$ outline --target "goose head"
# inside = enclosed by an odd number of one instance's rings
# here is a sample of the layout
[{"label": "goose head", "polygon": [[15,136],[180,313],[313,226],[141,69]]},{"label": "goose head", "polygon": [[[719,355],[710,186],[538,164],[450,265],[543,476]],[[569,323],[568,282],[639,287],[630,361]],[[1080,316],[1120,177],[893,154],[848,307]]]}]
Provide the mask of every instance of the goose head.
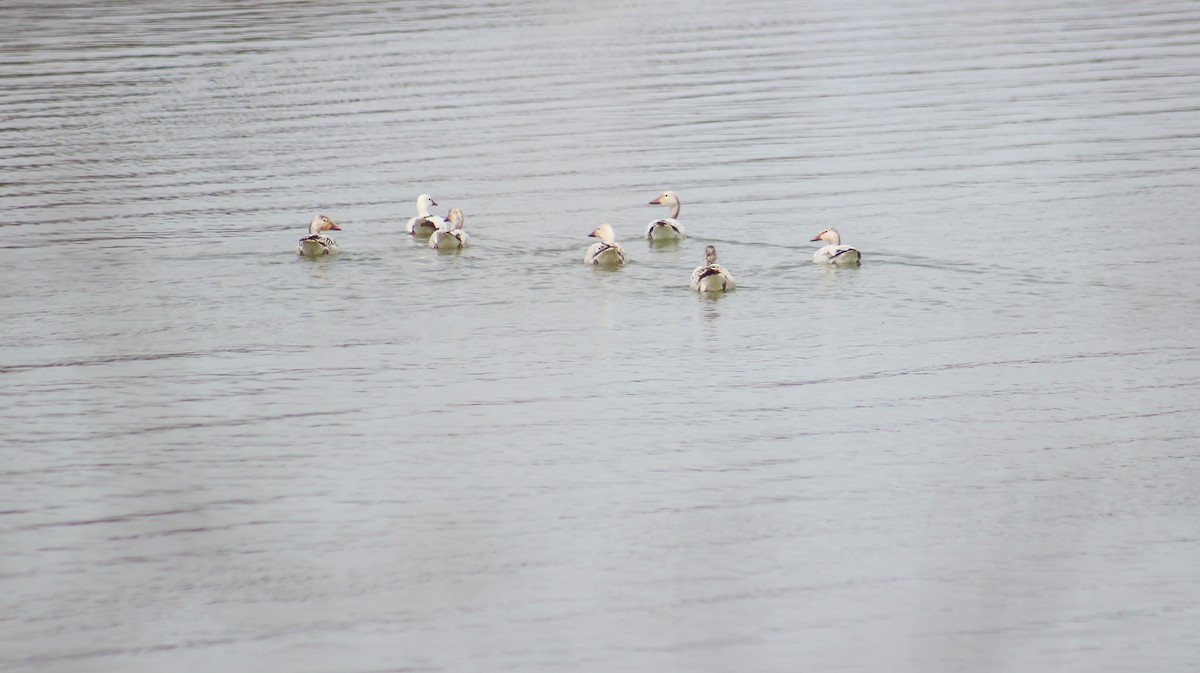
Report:
[{"label": "goose head", "polygon": [[608,223],[604,223],[597,226],[589,235],[589,237],[594,237],[606,244],[611,245],[615,242],[615,236],[612,228]]},{"label": "goose head", "polygon": [[340,226],[335,223],[325,215],[317,214],[310,223],[309,231],[310,235],[316,235],[324,231],[333,230],[341,230]]},{"label": "goose head", "polygon": [[462,210],[458,208],[452,208],[448,211],[446,219],[451,225],[451,229],[456,230],[460,230],[463,228],[464,214]]},{"label": "goose head", "polygon": [[649,203],[649,205],[666,205],[671,206],[678,205],[679,202],[676,194],[672,191],[664,191]]},{"label": "goose head", "polygon": [[438,204],[427,194],[420,194],[417,199],[417,204],[418,216],[423,217],[428,217],[429,213],[428,210],[430,206],[437,206]]},{"label": "goose head", "polygon": [[717,261],[717,254],[715,246],[709,244],[705,249],[705,257],[704,257],[706,265],[713,266]]},{"label": "goose head", "polygon": [[680,202],[675,192],[671,191],[665,191],[648,203],[651,205],[665,205],[671,207],[671,218],[677,218],[680,210]]},{"label": "goose head", "polygon": [[829,227],[822,230],[815,236],[811,239],[811,242],[823,241],[832,245],[840,245],[840,236],[836,229]]}]

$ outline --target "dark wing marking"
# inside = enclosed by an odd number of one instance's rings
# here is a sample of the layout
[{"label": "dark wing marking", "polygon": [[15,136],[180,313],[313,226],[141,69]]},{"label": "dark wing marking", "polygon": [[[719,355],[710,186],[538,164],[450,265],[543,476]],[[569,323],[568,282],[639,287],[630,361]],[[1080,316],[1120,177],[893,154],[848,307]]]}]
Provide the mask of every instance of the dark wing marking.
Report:
[{"label": "dark wing marking", "polygon": [[421,228],[429,228],[435,231],[439,230],[439,228],[432,220],[425,218],[416,220],[413,224],[410,233],[416,234]]},{"label": "dark wing marking", "polygon": [[331,254],[332,246],[336,246],[336,242],[331,238],[318,234],[314,234],[302,238],[299,242],[298,254],[305,254],[304,243],[313,243],[319,246],[321,250],[321,254]]},{"label": "dark wing marking", "polygon": [[834,261],[841,256],[848,253],[855,253],[857,256],[859,261],[861,262],[862,257],[860,252],[856,249],[852,247],[846,247],[846,248],[838,250],[833,254],[828,256],[830,261]]},{"label": "dark wing marking", "polygon": [[605,251],[609,246],[601,241],[599,244],[591,254],[591,263],[595,265],[599,263],[598,259],[601,253]]},{"label": "dark wing marking", "polygon": [[652,230],[655,227],[669,227],[677,233],[681,233],[679,227],[674,223],[670,222],[666,219],[661,219],[653,222]]},{"label": "dark wing marking", "polygon": [[625,257],[622,250],[615,244],[609,244],[601,242],[592,257],[592,264],[599,264],[598,258],[603,253],[608,250],[612,249],[616,251],[618,262],[623,264],[625,260]]}]

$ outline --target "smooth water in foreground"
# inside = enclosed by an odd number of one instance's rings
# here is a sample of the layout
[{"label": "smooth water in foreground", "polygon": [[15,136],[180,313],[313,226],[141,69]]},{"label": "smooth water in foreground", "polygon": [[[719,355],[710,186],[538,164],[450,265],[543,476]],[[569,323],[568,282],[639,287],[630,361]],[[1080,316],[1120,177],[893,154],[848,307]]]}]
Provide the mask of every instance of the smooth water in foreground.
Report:
[{"label": "smooth water in foreground", "polygon": [[[12,2],[0,7],[0,234],[0,669],[37,672],[728,671],[1182,671],[1200,667],[1200,224],[1200,6],[1187,2],[685,2],[582,3],[563,1],[380,2]],[[401,233],[420,192],[465,212],[471,248],[440,255]],[[679,191],[690,239],[653,249],[638,236],[664,209],[646,203],[665,188]],[[865,256],[858,269],[815,268],[809,238],[831,224]],[[736,293],[700,298],[686,284],[710,243],[739,281]],[[318,211],[341,224],[339,258],[297,259],[295,244]],[[616,272],[583,266],[588,231],[611,222],[631,261]]]}]

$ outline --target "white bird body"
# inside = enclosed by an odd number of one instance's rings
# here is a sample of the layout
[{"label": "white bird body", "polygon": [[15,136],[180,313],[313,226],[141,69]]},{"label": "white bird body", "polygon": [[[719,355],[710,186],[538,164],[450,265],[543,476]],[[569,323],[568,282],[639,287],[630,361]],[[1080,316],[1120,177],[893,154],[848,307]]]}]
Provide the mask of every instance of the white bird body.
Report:
[{"label": "white bird body", "polygon": [[438,205],[428,194],[421,194],[417,200],[417,215],[409,219],[406,226],[407,233],[414,236],[423,237],[429,236],[443,227],[445,220],[439,216],[429,214],[429,207]]},{"label": "white bird body", "polygon": [[299,240],[297,251],[299,256],[314,257],[339,254],[340,249],[332,237],[325,236],[322,232],[330,230],[342,230],[339,226],[326,216],[318,214],[312,220],[309,227],[309,235]]},{"label": "white bird body", "polygon": [[600,224],[588,236],[600,239],[597,243],[592,244],[588,249],[584,257],[584,262],[591,265],[614,266],[619,266],[624,264],[626,260],[624,252],[620,245],[615,242],[615,235],[610,224]]},{"label": "white bird body", "polygon": [[736,284],[732,275],[718,263],[715,247],[710,245],[705,248],[705,264],[696,268],[692,273],[690,285],[693,290],[700,292],[723,292],[735,289]]},{"label": "white bird body", "polygon": [[680,240],[686,236],[684,228],[677,219],[680,211],[680,203],[676,194],[672,191],[665,191],[648,204],[653,205],[666,205],[671,207],[671,213],[669,217],[649,222],[645,231],[644,238],[654,241],[663,241]]},{"label": "white bird body", "polygon": [[861,252],[852,246],[841,244],[840,236],[835,228],[825,228],[810,240],[814,242],[822,241],[828,244],[815,251],[812,258],[814,263],[841,266],[858,266],[861,262]]},{"label": "white bird body", "polygon": [[429,246],[440,251],[453,251],[460,250],[468,245],[469,237],[463,229],[464,215],[461,209],[453,208],[448,212],[446,220],[451,224],[450,229],[439,229],[430,236],[428,242]]}]

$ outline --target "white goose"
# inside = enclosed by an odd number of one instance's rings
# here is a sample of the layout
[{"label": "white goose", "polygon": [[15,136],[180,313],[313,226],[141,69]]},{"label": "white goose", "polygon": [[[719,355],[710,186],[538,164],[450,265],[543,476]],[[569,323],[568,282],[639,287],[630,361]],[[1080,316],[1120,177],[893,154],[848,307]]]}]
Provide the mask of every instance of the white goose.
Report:
[{"label": "white goose", "polygon": [[408,234],[421,237],[427,237],[442,227],[445,221],[441,217],[429,214],[429,207],[439,205],[427,194],[421,194],[417,199],[417,215],[408,220],[406,228]]},{"label": "white goose", "polygon": [[324,235],[320,232],[342,229],[327,216],[318,214],[312,220],[309,227],[309,235],[299,240],[297,252],[301,256],[315,257],[340,253],[340,249],[334,239]]},{"label": "white goose", "polygon": [[625,255],[620,245],[615,242],[615,237],[612,227],[608,224],[600,224],[588,235],[599,239],[599,241],[591,245],[586,252],[584,262],[591,265],[621,266],[625,263]]},{"label": "white goose", "polygon": [[680,211],[680,203],[674,191],[665,191],[648,204],[653,205],[666,205],[671,207],[670,217],[649,222],[644,235],[645,238],[653,241],[664,240],[678,240],[685,237],[684,229],[677,219]]},{"label": "white goose", "polygon": [[853,247],[841,244],[840,235],[836,229],[830,227],[822,230],[810,240],[814,242],[820,241],[828,243],[813,253],[813,263],[842,266],[858,266],[861,261],[861,252]]},{"label": "white goose", "polygon": [[451,225],[449,229],[438,229],[428,239],[429,246],[440,251],[451,251],[460,250],[468,245],[469,237],[463,229],[464,215],[462,210],[458,208],[451,208],[448,213],[446,219]]},{"label": "white goose", "polygon": [[718,264],[715,246],[710,245],[705,248],[705,264],[696,268],[693,272],[691,278],[691,288],[699,292],[716,292],[729,291],[735,289],[735,281],[728,271]]}]

